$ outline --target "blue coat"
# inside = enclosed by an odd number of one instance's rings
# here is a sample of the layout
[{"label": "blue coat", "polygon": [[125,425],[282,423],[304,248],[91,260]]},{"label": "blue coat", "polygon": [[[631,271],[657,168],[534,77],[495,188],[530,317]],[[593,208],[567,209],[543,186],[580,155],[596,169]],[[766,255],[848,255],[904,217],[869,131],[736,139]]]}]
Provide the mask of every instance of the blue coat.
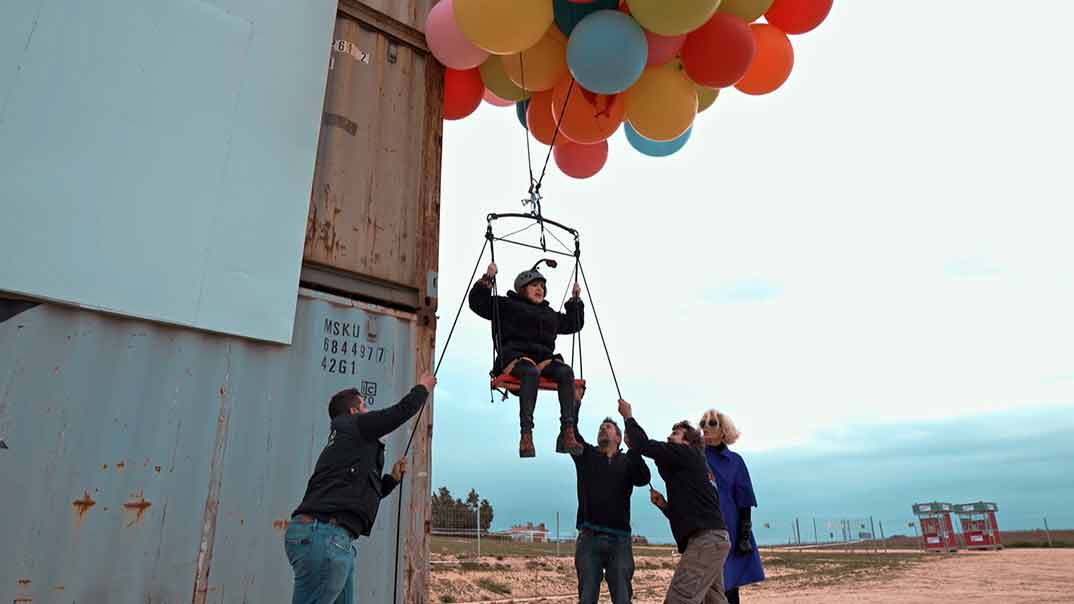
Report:
[{"label": "blue coat", "polygon": [[739,534],[739,508],[756,507],[757,503],[747,468],[740,455],[730,450],[724,444],[717,447],[705,446],[705,454],[708,465],[715,478],[722,514],[730,534],[732,547],[724,566],[724,582],[725,590],[730,590],[745,585],[762,581],[765,577],[760,557],[755,540],[751,537],[753,551],[747,555],[738,552],[736,546]]}]

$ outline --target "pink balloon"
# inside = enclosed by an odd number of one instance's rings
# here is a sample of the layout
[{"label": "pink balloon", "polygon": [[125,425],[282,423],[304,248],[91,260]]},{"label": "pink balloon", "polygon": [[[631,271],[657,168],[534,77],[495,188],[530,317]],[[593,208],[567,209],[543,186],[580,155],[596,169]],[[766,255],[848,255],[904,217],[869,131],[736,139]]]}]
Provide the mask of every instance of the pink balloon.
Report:
[{"label": "pink balloon", "polygon": [[485,102],[497,107],[506,107],[515,105],[515,103],[511,101],[503,99],[497,96],[490,90],[486,89],[483,98]]},{"label": "pink balloon", "polygon": [[670,36],[664,36],[645,31],[645,36],[648,43],[648,54],[647,67],[659,66],[665,64],[677,55],[681,49],[686,39],[686,35]]},{"label": "pink balloon", "polygon": [[476,47],[462,34],[455,20],[453,5],[453,0],[440,0],[431,10],[426,19],[425,30],[428,45],[432,53],[440,63],[450,68],[458,70],[470,69],[478,66],[487,59],[488,53]]}]

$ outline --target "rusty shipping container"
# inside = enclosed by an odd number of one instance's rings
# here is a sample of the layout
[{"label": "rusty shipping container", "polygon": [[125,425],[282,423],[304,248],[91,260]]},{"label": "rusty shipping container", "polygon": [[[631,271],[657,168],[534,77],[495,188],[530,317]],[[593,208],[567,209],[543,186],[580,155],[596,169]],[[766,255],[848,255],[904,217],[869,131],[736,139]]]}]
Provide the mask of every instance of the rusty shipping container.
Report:
[{"label": "rusty shipping container", "polygon": [[[302,282],[363,298],[385,301],[406,308],[422,309],[430,292],[435,296],[436,273],[428,264],[437,257],[441,141],[442,69],[428,51],[419,31],[360,4],[343,1],[337,20],[306,233]],[[410,7],[404,16],[414,24],[420,20],[413,13],[420,8],[422,21],[429,2],[384,2],[388,7]]]},{"label": "rusty shipping container", "polygon": [[[331,53],[292,344],[284,346],[163,325],[54,304],[5,298],[0,288],[0,541],[7,546],[0,570],[0,601],[43,603],[289,602],[292,574],[283,552],[282,535],[328,432],[326,407],[329,394],[351,385],[362,388],[378,407],[394,403],[432,362],[435,342],[441,137],[442,69],[429,54],[421,29],[432,0],[340,0]],[[357,598],[363,603],[426,602],[432,400],[421,421],[391,435],[388,459],[400,455],[412,430],[411,469],[403,487],[383,502],[372,536],[359,540]],[[401,504],[400,542],[396,550],[397,508]]]},{"label": "rusty shipping container", "polygon": [[[352,385],[360,387],[378,409],[397,401],[415,380],[417,316],[305,290],[299,296],[293,345],[282,346],[164,326],[47,304],[0,302],[0,465],[4,481],[0,536],[5,552],[0,571],[0,601],[101,603],[148,602],[289,602],[291,571],[283,552],[282,535],[328,432],[327,401],[332,393]],[[359,601],[389,603],[393,596],[397,494],[383,503],[372,536],[359,540]],[[388,457],[401,454],[410,432],[402,428],[388,442]],[[402,489],[404,538],[409,536],[412,486]],[[400,570],[407,570],[400,551]]]}]

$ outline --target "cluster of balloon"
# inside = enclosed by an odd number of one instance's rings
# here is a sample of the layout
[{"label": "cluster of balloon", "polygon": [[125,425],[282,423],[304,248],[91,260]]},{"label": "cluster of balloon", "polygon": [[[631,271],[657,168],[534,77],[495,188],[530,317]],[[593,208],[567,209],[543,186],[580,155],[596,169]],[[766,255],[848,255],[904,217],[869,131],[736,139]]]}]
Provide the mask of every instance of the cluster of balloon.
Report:
[{"label": "cluster of balloon", "polygon": [[431,52],[445,66],[444,119],[457,120],[472,114],[483,100],[496,107],[515,106],[520,122],[538,142],[554,146],[553,155],[561,171],[574,178],[588,178],[601,170],[608,158],[608,140],[623,124],[627,143],[645,156],[662,157],[675,153],[688,142],[696,115],[714,104],[722,89],[733,87],[749,96],[774,92],[790,77],[795,54],[789,37],[814,30],[830,14],[832,0],[441,0],[431,9],[426,22],[426,35]]}]

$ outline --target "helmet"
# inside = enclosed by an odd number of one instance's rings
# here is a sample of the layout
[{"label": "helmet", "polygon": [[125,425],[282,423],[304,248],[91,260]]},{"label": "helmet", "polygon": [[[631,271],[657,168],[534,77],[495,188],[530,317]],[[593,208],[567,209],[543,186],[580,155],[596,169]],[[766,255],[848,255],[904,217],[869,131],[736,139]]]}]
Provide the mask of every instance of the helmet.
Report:
[{"label": "helmet", "polygon": [[521,294],[524,288],[528,285],[537,281],[544,282],[546,283],[546,278],[535,268],[521,272],[514,281],[514,288],[515,292]]}]

